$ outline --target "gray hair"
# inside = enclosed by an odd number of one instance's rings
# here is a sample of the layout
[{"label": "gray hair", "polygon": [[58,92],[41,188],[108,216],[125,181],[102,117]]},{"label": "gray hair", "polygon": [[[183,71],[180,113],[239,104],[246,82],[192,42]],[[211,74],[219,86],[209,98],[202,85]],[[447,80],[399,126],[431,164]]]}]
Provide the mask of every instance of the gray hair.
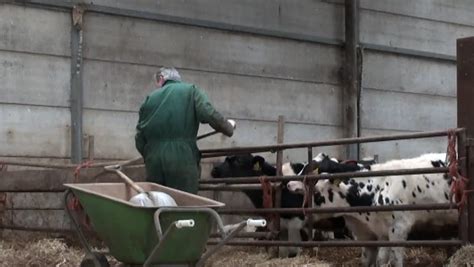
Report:
[{"label": "gray hair", "polygon": [[164,79],[167,80],[181,81],[181,77],[178,71],[173,67],[161,67],[157,73],[156,73],[154,78],[157,82],[159,74],[160,75],[163,76]]}]

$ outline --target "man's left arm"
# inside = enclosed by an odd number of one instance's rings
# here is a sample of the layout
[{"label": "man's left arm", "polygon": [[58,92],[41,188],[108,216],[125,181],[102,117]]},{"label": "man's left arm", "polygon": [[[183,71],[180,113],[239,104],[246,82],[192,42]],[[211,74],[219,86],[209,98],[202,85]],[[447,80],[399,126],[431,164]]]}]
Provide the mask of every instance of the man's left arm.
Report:
[{"label": "man's left arm", "polygon": [[202,123],[209,123],[209,125],[217,131],[221,132],[226,135],[230,137],[233,135],[234,128],[232,124],[227,121],[213,106],[210,102],[206,94],[201,90],[195,86],[194,95],[195,107],[198,119]]},{"label": "man's left arm", "polygon": [[144,116],[144,106],[148,99],[148,96],[147,98],[140,108],[139,113],[139,119],[136,128],[135,140],[135,144],[136,148],[141,155],[144,156],[144,150],[146,143],[146,139],[144,135],[143,131],[140,126]]}]

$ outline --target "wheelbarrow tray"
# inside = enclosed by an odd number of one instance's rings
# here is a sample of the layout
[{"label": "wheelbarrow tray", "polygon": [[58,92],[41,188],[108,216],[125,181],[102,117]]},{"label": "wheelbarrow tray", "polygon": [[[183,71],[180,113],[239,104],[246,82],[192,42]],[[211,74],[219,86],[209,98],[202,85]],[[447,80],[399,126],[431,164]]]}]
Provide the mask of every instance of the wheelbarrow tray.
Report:
[{"label": "wheelbarrow tray", "polygon": [[[83,207],[97,233],[109,248],[110,252],[117,260],[129,264],[143,264],[159,241],[154,222],[154,214],[159,208],[136,206],[127,201],[136,194],[125,183],[84,183],[82,184],[65,184],[66,187],[71,189]],[[192,211],[175,213],[171,211],[164,213],[160,216],[160,224],[162,229],[167,229],[173,222],[183,219],[192,219],[196,222],[194,228],[180,229],[171,240],[167,240],[166,245],[161,248],[159,260],[160,263],[189,264],[199,260],[204,250],[212,228],[212,218],[207,214]],[[144,182],[137,183],[146,191],[158,191],[166,193],[173,197],[180,208],[216,208],[224,206],[224,203],[152,183]]]}]

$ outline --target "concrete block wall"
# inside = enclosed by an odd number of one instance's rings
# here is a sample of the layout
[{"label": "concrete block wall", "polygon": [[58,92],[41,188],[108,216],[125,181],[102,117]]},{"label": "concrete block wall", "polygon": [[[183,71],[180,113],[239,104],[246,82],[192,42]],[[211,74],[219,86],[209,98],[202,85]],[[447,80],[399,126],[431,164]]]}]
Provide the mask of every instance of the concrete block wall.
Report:
[{"label": "concrete block wall", "polygon": [[[105,160],[137,157],[133,139],[138,109],[145,96],[153,89],[152,76],[159,65],[175,65],[185,80],[199,85],[223,114],[238,121],[238,128],[233,138],[215,136],[199,141],[200,148],[276,144],[278,114],[286,117],[285,142],[305,142],[342,138],[342,74],[343,50],[339,44],[344,38],[344,8],[341,0],[267,0],[263,1],[237,0],[222,1],[216,0],[163,0],[157,1],[97,0],[91,5],[121,12],[86,12],[84,16],[84,61],[83,73],[84,95],[84,134],[95,136],[95,157]],[[393,134],[444,129],[456,126],[456,98],[455,65],[453,61],[430,58],[430,53],[443,56],[455,56],[455,39],[474,35],[474,9],[469,1],[422,0],[418,1],[361,0],[360,23],[360,46],[376,45],[426,54],[420,56],[363,49],[361,105],[361,136]],[[71,156],[70,141],[71,16],[69,9],[54,9],[0,3],[0,136],[0,158],[65,161]],[[361,146],[361,156],[379,155],[381,160],[411,156],[430,151],[446,151],[446,138],[429,140],[402,141],[366,144]],[[51,213],[58,213],[59,193],[43,193],[42,207],[51,205]],[[221,200],[239,206],[251,204],[238,193],[222,193]],[[31,219],[21,225],[36,222],[48,225],[49,216],[29,205]],[[174,17],[183,23],[172,23],[140,18],[134,12]],[[289,150],[284,152],[284,161],[306,161],[306,150]],[[300,40],[257,34],[259,29],[279,34],[289,33],[298,35]],[[341,146],[314,149],[341,157],[343,150]],[[8,211],[7,221],[20,220],[26,211]],[[213,161],[204,159],[202,177],[207,179]],[[12,203],[22,202],[23,193],[8,193]],[[275,162],[275,154],[264,154],[271,162]],[[328,40],[335,45],[316,42],[318,38]],[[210,127],[202,126],[200,133],[208,132]],[[200,26],[189,25],[190,20],[197,22]],[[236,26],[240,31],[225,30]],[[238,197],[241,201],[226,201]],[[248,27],[254,33],[245,33]],[[65,217],[60,211],[56,217]]]}]

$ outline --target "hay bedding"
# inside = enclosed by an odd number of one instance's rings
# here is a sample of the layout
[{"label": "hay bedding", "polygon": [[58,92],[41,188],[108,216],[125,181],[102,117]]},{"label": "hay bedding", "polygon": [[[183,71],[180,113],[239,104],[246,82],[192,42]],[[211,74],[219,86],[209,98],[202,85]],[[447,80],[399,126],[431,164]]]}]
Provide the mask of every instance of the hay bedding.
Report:
[{"label": "hay bedding", "polygon": [[[361,266],[358,258],[360,254],[360,248],[321,248],[311,251],[307,250],[300,256],[294,258],[278,259],[271,259],[270,255],[263,248],[241,247],[225,247],[210,258],[205,267],[229,267],[233,266],[266,267],[282,266],[303,267],[316,267],[337,266],[352,267]],[[84,254],[83,250],[76,241],[65,238],[40,237],[42,238],[17,239],[19,238],[0,240],[0,266],[29,266],[33,267],[52,266],[63,267],[68,266],[79,266]],[[407,249],[405,266],[409,267],[442,266],[446,263],[447,255],[443,249],[429,249],[414,248]],[[458,251],[449,261],[448,267],[469,266],[474,266],[474,246],[469,246]],[[123,266],[112,257],[108,257],[110,265],[114,267]]]},{"label": "hay bedding", "polygon": [[[29,240],[19,239],[8,239],[0,240],[0,266],[3,267],[17,266],[40,267],[50,266],[55,267],[64,267],[79,266],[85,253],[81,247],[68,245],[68,241],[61,238],[40,238],[27,241]],[[112,257],[107,257],[112,266],[120,266],[120,264]]]},{"label": "hay bedding", "polygon": [[460,249],[450,258],[448,263],[445,267],[470,267],[474,266],[474,246],[470,245],[464,247]]}]

